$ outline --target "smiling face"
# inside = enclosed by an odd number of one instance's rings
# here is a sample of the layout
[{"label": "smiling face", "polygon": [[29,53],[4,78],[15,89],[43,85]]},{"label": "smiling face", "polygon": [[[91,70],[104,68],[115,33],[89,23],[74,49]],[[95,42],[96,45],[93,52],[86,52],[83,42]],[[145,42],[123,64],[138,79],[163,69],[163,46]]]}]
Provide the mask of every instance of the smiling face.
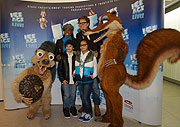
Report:
[{"label": "smiling face", "polygon": [[88,30],[90,24],[84,19],[80,19],[79,22],[79,29],[82,31],[84,31]]},{"label": "smiling face", "polygon": [[73,51],[73,46],[71,44],[67,44],[66,46],[66,50],[68,53],[72,53]]},{"label": "smiling face", "polygon": [[84,40],[83,39],[80,43],[80,48],[83,53],[86,53],[88,50],[88,46],[86,41]]},{"label": "smiling face", "polygon": [[50,52],[47,52],[41,49],[37,49],[36,52],[37,53],[33,56],[32,57],[32,63],[36,65],[38,65],[36,66],[40,69],[38,70],[40,75],[42,75],[46,72],[47,68],[53,67],[55,64],[54,60],[53,62],[54,56],[54,54]]},{"label": "smiling face", "polygon": [[72,34],[73,31],[70,29],[66,29],[63,31],[65,36],[68,37]]}]

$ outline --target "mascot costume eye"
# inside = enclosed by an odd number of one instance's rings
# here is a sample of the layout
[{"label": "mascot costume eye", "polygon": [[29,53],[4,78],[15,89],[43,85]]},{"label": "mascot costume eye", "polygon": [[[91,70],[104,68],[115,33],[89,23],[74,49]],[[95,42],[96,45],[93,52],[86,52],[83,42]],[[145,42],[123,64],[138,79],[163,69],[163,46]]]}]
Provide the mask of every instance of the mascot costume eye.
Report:
[{"label": "mascot costume eye", "polygon": [[32,60],[33,66],[26,69],[22,72],[16,77],[12,81],[12,89],[15,100],[20,103],[23,102],[30,105],[29,110],[26,117],[30,119],[33,118],[41,105],[42,105],[42,109],[45,120],[46,119],[50,118],[51,112],[50,106],[51,98],[51,88],[53,81],[54,83],[56,72],[56,68],[54,59],[55,45],[54,43],[49,41],[44,41],[38,49],[36,49],[35,54],[36,55],[32,56]]}]

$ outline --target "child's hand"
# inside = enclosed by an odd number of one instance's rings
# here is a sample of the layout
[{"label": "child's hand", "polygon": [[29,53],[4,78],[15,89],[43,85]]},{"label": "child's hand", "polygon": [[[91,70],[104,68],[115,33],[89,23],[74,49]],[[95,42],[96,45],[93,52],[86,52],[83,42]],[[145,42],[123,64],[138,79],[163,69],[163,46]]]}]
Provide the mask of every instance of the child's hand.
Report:
[{"label": "child's hand", "polygon": [[76,74],[74,72],[72,76],[75,77]]},{"label": "child's hand", "polygon": [[65,85],[69,84],[68,83],[67,80],[64,80],[63,83]]},{"label": "child's hand", "polygon": [[75,85],[78,86],[78,82],[76,81]]},{"label": "child's hand", "polygon": [[87,75],[90,77],[93,79],[94,79],[93,75]]}]

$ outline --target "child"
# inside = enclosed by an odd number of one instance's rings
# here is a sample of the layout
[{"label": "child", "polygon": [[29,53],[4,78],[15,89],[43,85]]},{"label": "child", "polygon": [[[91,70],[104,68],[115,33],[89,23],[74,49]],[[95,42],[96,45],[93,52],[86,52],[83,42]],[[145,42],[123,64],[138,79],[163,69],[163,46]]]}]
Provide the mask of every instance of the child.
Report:
[{"label": "child", "polygon": [[79,90],[81,99],[82,101],[83,111],[81,117],[79,117],[79,120],[84,122],[88,122],[93,118],[92,111],[92,107],[91,103],[90,96],[92,89],[93,80],[97,75],[97,63],[96,59],[91,51],[89,51],[88,46],[89,48],[88,41],[86,40],[82,40],[80,43],[80,47],[81,51],[78,51],[76,55],[75,68],[76,80],[77,78],[78,86]]},{"label": "child", "polygon": [[77,117],[77,111],[75,106],[76,90],[76,80],[73,76],[73,73],[75,69],[75,54],[73,54],[73,47],[74,41],[72,40],[67,40],[65,44],[66,50],[66,52],[65,53],[61,55],[61,60],[59,62],[58,66],[58,70],[59,80],[60,80],[62,84],[61,86],[62,90],[63,106],[63,110],[65,118],[70,118],[70,113],[74,116],[72,117]]}]

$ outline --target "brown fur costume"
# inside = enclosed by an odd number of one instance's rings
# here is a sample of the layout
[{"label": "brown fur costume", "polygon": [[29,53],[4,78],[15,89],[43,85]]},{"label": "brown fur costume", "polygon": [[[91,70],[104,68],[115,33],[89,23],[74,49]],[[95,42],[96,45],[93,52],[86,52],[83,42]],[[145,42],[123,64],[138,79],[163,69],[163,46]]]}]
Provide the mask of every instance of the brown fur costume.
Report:
[{"label": "brown fur costume", "polygon": [[[40,77],[43,83],[44,87],[43,95],[42,95],[41,99],[33,103],[31,103],[29,110],[26,117],[30,119],[33,118],[35,114],[38,110],[41,104],[42,104],[42,109],[44,116],[45,119],[47,119],[50,117],[51,111],[50,107],[51,95],[52,77],[51,71],[47,68],[50,68],[54,66],[55,64],[54,60],[53,62],[54,54],[51,52],[47,52],[43,50],[41,50],[45,47],[47,48],[47,47],[50,42],[47,42],[43,44],[48,44],[43,47],[43,48],[39,49],[36,50],[36,54],[33,56],[32,57],[32,64],[33,62],[34,66],[28,68],[19,74],[12,82],[12,88],[15,100],[20,103],[21,101],[22,103],[22,96],[19,92],[19,84],[23,79],[26,75],[36,75]],[[54,45],[55,47],[55,44]]]},{"label": "brown fur costume", "polygon": [[[124,40],[121,34],[123,29],[120,18],[116,16],[116,12],[109,12],[104,15],[102,15],[99,24],[96,28],[85,33],[88,36],[95,33],[99,32],[103,30],[107,30],[107,32],[103,35],[94,41],[95,43],[101,39],[105,36],[107,36],[107,38],[101,47],[101,56],[98,65],[98,76],[100,79],[100,84],[105,96],[106,102],[106,113],[102,117],[101,122],[110,122],[109,127],[123,127],[122,109],[123,107],[122,103],[123,101],[122,97],[119,93],[119,87],[125,83],[130,86],[137,89],[144,88],[151,84],[155,76],[160,64],[162,64],[163,60],[167,59],[171,63],[177,62],[180,58],[180,32],[172,29],[160,29],[153,32],[144,37],[141,41],[137,49],[136,55],[138,63],[138,72],[136,76],[129,75],[126,71],[126,69],[123,63],[125,58],[128,51],[128,46]],[[104,16],[106,16],[107,22],[103,23]]]}]

